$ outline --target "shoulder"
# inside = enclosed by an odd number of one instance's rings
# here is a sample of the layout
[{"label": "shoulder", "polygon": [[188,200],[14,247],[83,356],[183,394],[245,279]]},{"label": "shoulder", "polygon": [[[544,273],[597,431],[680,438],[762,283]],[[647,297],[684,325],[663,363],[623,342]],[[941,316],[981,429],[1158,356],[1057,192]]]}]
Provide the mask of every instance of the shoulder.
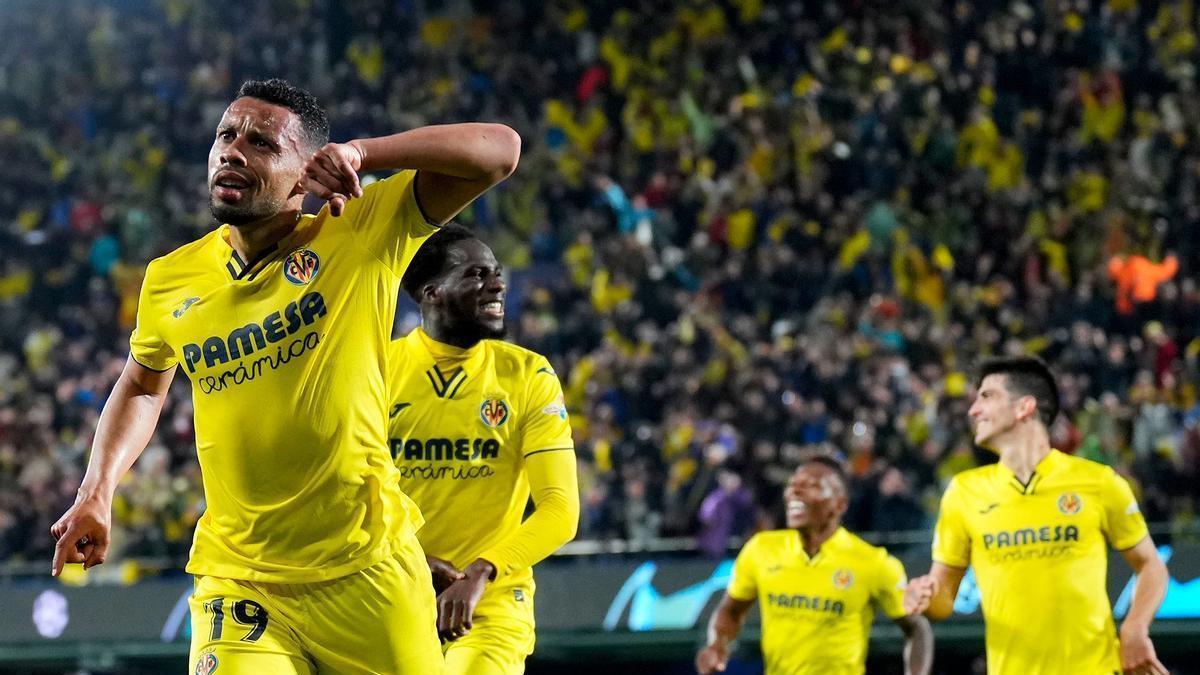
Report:
[{"label": "shoulder", "polygon": [[784,546],[788,538],[797,536],[794,530],[782,529],[780,530],[768,530],[760,531],[752,535],[747,541],[743,547],[743,551],[748,550],[753,550],[758,551],[778,548]]},{"label": "shoulder", "polygon": [[849,530],[843,529],[842,542],[843,550],[848,554],[866,561],[877,562],[890,556],[885,548],[871,544]]},{"label": "shoulder", "polygon": [[949,493],[972,488],[977,485],[988,482],[994,479],[999,467],[999,463],[993,463],[965,470],[958,473],[953,476],[947,485],[946,492]]},{"label": "shoulder", "polygon": [[1101,479],[1119,478],[1114,469],[1107,465],[1092,460],[1063,453],[1060,453],[1060,461],[1066,470],[1077,476]]},{"label": "shoulder", "polygon": [[168,275],[173,272],[189,272],[199,263],[199,259],[207,249],[214,245],[219,236],[219,228],[211,231],[202,237],[179,247],[164,255],[153,259],[147,264],[147,279],[152,275],[159,276]]},{"label": "shoulder", "polygon": [[492,354],[497,368],[507,372],[512,372],[531,377],[538,374],[556,375],[546,358],[538,353],[518,345],[500,340],[487,340],[488,347]]}]

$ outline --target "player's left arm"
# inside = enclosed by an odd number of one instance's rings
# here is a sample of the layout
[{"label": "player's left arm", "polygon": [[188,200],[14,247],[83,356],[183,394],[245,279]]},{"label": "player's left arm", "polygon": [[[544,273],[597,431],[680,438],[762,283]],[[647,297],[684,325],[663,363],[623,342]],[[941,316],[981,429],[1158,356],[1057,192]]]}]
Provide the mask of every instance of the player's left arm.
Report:
[{"label": "player's left arm", "polygon": [[419,206],[429,223],[440,225],[447,222],[480,195],[512,174],[519,160],[521,144],[520,136],[508,126],[488,122],[426,126],[387,136],[352,140],[346,143],[329,143],[314,153],[303,169],[302,183],[305,190],[328,202],[332,216],[340,216],[350,200],[363,195],[358,173],[384,170],[417,169],[415,192]]},{"label": "player's left arm", "polygon": [[1137,576],[1132,602],[1120,631],[1120,649],[1123,669],[1128,673],[1149,673],[1166,675],[1167,671],[1157,658],[1153,645],[1149,637],[1149,628],[1165,595],[1169,573],[1158,555],[1133,492],[1126,480],[1110,469],[1105,473],[1100,492],[1103,511],[1102,515],[1103,531],[1110,545],[1121,552]]},{"label": "player's left arm", "polygon": [[903,654],[906,675],[929,675],[932,666],[933,650],[933,636],[929,620],[921,614],[909,614],[904,607],[904,597],[907,585],[906,573],[901,562],[891,555],[883,555],[879,560],[872,590],[872,603],[901,629],[905,636],[905,644]]},{"label": "player's left arm", "polygon": [[1123,669],[1128,673],[1150,673],[1154,675],[1167,675],[1168,671],[1158,659],[1149,635],[1149,627],[1165,596],[1168,579],[1168,572],[1166,566],[1159,557],[1151,538],[1147,535],[1133,547],[1120,551],[1137,576],[1130,608],[1120,630],[1120,649]]}]

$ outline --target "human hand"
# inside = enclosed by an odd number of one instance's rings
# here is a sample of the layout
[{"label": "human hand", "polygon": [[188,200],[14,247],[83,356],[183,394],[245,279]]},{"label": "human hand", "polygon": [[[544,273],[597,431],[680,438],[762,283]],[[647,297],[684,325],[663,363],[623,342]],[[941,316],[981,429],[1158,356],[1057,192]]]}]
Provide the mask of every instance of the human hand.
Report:
[{"label": "human hand", "polygon": [[364,160],[364,155],[360,146],[352,141],[348,143],[328,143],[314,153],[305,164],[301,177],[302,185],[306,191],[329,202],[330,214],[336,217],[341,215],[347,202],[352,198],[361,197],[363,192],[358,175]]},{"label": "human hand", "polygon": [[1123,672],[1129,675],[1169,675],[1169,671],[1157,658],[1156,653],[1148,633],[1148,627],[1126,623],[1120,629],[1120,652]]},{"label": "human hand", "polygon": [[903,609],[909,616],[923,613],[929,606],[932,599],[938,588],[938,581],[933,575],[925,575],[911,579],[905,588],[903,600]]},{"label": "human hand", "polygon": [[472,563],[463,571],[464,577],[454,582],[437,597],[437,630],[442,641],[452,642],[468,634],[472,628],[474,611],[495,569],[491,563],[480,559]]},{"label": "human hand", "polygon": [[730,654],[729,646],[717,643],[705,646],[697,655],[695,661],[695,665],[697,672],[701,675],[709,675],[716,672],[725,672]]},{"label": "human hand", "polygon": [[52,575],[58,577],[66,563],[83,563],[85,569],[101,564],[106,560],[111,522],[111,502],[98,497],[79,497],[76,502],[51,528],[51,533],[56,540],[55,551],[52,564]]},{"label": "human hand", "polygon": [[431,555],[426,555],[426,559],[429,566],[433,580],[433,585],[436,593],[440,594],[456,581],[466,578],[464,573],[448,561]]}]

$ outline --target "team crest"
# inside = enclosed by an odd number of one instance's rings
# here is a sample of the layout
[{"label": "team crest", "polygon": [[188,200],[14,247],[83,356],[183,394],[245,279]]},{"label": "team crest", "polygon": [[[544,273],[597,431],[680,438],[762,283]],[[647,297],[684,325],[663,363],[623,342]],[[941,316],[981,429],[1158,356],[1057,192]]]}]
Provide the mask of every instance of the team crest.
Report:
[{"label": "team crest", "polygon": [[834,573],[833,580],[833,584],[835,588],[842,590],[849,588],[853,583],[854,578],[852,572],[847,569],[839,569]]},{"label": "team crest", "polygon": [[208,652],[200,655],[194,670],[194,675],[210,675],[218,669],[219,662],[214,653]]},{"label": "team crest", "polygon": [[291,283],[297,285],[307,285],[316,275],[320,267],[320,260],[317,254],[308,248],[299,248],[289,253],[283,263],[283,275]]},{"label": "team crest", "polygon": [[1082,509],[1082,501],[1078,494],[1071,492],[1066,492],[1059,496],[1057,504],[1059,511],[1066,515],[1075,515]]},{"label": "team crest", "polygon": [[503,399],[497,398],[487,398],[482,403],[480,409],[480,417],[483,423],[490,428],[498,428],[505,424],[508,419],[510,414],[508,406]]}]

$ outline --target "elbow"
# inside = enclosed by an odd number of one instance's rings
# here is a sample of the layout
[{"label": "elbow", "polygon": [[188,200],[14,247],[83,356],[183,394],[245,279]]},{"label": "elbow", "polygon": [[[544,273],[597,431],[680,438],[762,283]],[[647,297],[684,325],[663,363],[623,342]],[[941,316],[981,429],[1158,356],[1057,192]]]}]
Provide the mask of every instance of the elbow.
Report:
[{"label": "elbow", "polygon": [[519,163],[522,141],[518,133],[509,126],[501,124],[489,124],[484,136],[492,143],[495,153],[488,169],[489,178],[495,183],[499,183],[514,173]]}]

